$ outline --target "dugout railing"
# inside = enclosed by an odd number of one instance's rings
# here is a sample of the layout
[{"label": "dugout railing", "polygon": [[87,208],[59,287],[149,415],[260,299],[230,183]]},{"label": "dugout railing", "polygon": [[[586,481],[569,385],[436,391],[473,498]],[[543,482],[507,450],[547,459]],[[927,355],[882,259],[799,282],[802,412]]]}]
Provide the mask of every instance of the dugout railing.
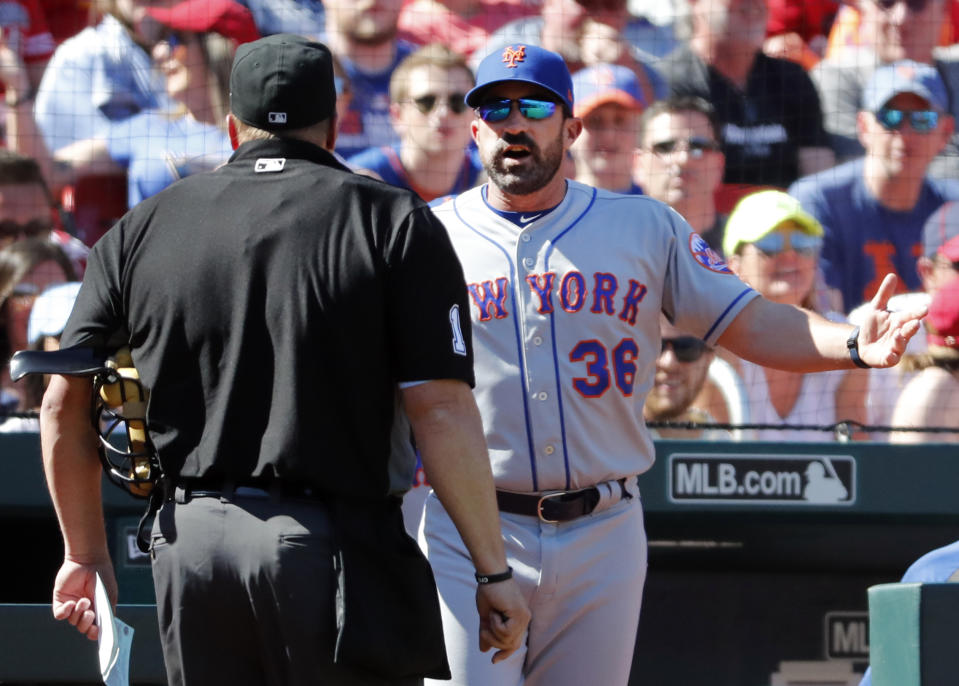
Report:
[{"label": "dugout railing", "polygon": [[[791,683],[789,674],[824,675],[821,682],[809,675],[803,683],[857,683],[869,657],[867,588],[877,584],[897,581],[907,566],[924,552],[959,538],[959,453],[953,443],[898,446],[867,442],[827,443],[694,442],[658,440],[656,465],[640,478],[649,538],[650,563],[631,684],[735,686]],[[68,626],[53,621],[49,607],[50,590],[62,553],[54,515],[43,480],[37,436],[30,434],[1,434],[0,531],[5,558],[0,586],[0,677],[2,683],[97,683],[95,649]],[[103,488],[108,531],[120,588],[119,616],[135,626],[132,683],[163,683],[148,558],[138,553],[132,539],[143,504],[105,482]],[[853,674],[845,682],[831,674]]]}]

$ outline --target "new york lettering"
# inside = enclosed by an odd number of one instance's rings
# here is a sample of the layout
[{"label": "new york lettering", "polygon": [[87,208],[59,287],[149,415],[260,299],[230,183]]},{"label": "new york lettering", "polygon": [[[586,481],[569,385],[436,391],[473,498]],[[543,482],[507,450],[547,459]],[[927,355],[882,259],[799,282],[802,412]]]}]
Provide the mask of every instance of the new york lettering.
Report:
[{"label": "new york lettering", "polygon": [[[648,291],[646,285],[634,279],[621,280],[611,273],[596,272],[590,277],[576,270],[571,270],[560,277],[554,272],[528,274],[525,280],[540,314],[552,314],[557,306],[570,313],[580,312],[586,307],[592,313],[616,316],[631,325],[635,324],[639,306]],[[468,288],[479,322],[494,320],[508,317],[507,300],[510,282],[506,276],[468,284]]]}]

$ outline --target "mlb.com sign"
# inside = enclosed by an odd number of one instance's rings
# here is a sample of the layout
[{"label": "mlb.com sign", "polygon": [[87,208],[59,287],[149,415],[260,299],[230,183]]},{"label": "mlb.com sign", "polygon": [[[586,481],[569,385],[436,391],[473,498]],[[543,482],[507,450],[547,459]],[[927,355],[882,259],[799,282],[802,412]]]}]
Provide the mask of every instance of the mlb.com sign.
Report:
[{"label": "mlb.com sign", "polygon": [[676,453],[669,456],[669,498],[671,502],[724,503],[768,503],[806,505],[852,505],[856,499],[855,459],[850,455],[698,454],[688,453]]}]

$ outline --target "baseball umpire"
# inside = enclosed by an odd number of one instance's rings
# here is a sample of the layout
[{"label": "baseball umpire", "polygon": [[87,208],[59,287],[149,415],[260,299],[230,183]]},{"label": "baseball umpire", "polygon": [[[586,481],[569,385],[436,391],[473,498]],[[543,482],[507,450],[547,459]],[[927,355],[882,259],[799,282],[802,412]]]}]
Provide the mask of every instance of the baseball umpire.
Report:
[{"label": "baseball umpire", "polygon": [[[330,51],[323,45],[280,33],[239,47],[231,75],[231,134],[239,148],[226,166],[176,184],[132,209],[94,248],[62,345],[108,349],[129,345],[141,378],[151,391],[147,420],[162,469],[162,502],[152,530],[151,554],[165,660],[170,684],[407,684],[447,673],[435,587],[426,560],[404,532],[397,494],[411,480],[413,457],[390,452],[391,432],[413,431],[431,482],[456,524],[479,576],[496,579],[507,569],[478,409],[473,401],[471,336],[463,274],[443,228],[415,195],[350,173],[334,160],[335,94]],[[53,613],[95,639],[92,599],[97,571],[116,598],[116,585],[104,535],[96,441],[89,421],[91,390],[89,379],[55,375],[41,407],[43,463],[65,542],[65,559],[54,584]],[[471,619],[483,645],[500,662],[518,648],[530,615],[516,585],[510,580],[478,586]]]},{"label": "baseball umpire", "polygon": [[561,168],[567,150],[583,128],[573,113],[572,81],[561,56],[534,46],[514,44],[485,58],[477,71],[477,85],[465,98],[476,114],[470,127],[490,182],[435,207],[462,261],[469,293],[476,364],[476,394],[489,446],[509,564],[534,614],[523,648],[493,670],[478,654],[476,630],[468,620],[474,591],[467,557],[444,504],[428,496],[419,536],[437,575],[454,683],[481,686],[529,684],[556,686],[587,684],[617,686],[628,682],[648,558],[636,475],[651,467],[654,446],[643,421],[643,408],[661,348],[660,313],[684,331],[760,364],[801,371],[895,364],[925,311],[891,315],[883,310],[896,282],[892,276],[884,281],[862,330],[828,321],[810,312],[766,301],[738,279],[676,212],[651,198],[615,194],[564,179]]}]

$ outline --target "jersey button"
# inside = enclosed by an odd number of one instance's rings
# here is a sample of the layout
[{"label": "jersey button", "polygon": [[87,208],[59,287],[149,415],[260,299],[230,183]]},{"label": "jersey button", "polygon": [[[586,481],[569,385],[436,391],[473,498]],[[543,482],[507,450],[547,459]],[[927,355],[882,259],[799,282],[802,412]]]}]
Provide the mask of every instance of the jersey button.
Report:
[{"label": "jersey button", "polygon": [[524,258],[523,263],[526,268],[531,269],[533,268],[535,264],[535,260],[533,258],[527,257],[529,258]]},{"label": "jersey button", "polygon": [[555,448],[551,445],[547,445],[544,449],[545,454],[547,455],[551,455],[555,452]]},{"label": "jersey button", "polygon": [[533,338],[533,343],[538,346],[542,344],[543,340],[541,337],[537,336]]},{"label": "jersey button", "polygon": [[521,240],[524,242],[530,242],[531,238],[530,234],[525,233],[521,235]]},{"label": "jersey button", "polygon": [[539,392],[536,397],[540,400],[543,401],[547,400],[548,396],[549,395],[545,392]]}]

